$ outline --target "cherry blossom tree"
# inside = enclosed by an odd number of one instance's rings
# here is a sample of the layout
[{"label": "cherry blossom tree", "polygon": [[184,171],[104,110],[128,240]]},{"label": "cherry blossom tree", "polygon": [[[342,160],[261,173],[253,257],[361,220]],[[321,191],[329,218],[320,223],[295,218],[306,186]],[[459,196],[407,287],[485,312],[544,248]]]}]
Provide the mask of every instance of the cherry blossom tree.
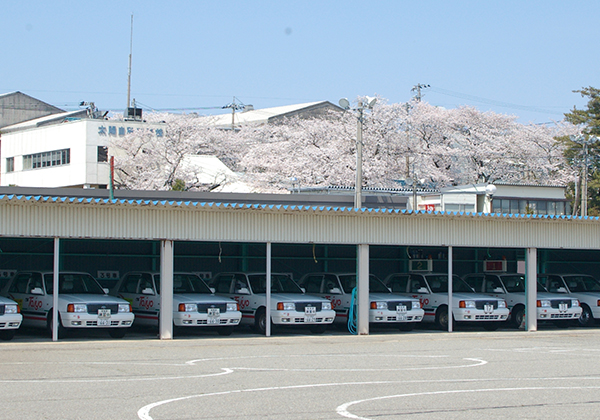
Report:
[{"label": "cherry blossom tree", "polygon": [[[515,117],[477,110],[471,107],[445,109],[422,102],[391,104],[379,97],[374,109],[364,112],[363,135],[363,187],[399,188],[408,177],[424,178],[431,187],[483,182],[564,183],[574,180],[576,174],[563,156],[564,145],[553,138],[576,133],[575,127],[568,123],[550,125],[525,125],[517,123]],[[258,192],[284,192],[291,188],[293,183],[305,187],[320,185],[353,186],[356,170],[357,115],[354,111],[332,112],[325,117],[308,119],[292,118],[277,124],[247,125],[235,130],[223,130],[211,126],[209,118],[192,115],[150,114],[146,117],[149,122],[165,121],[164,138],[158,138],[150,133],[134,133],[114,146],[122,150],[117,166],[123,188],[170,189],[176,180],[187,189],[208,189],[215,187],[199,181],[201,168],[185,165],[184,155],[205,154],[218,156],[232,170],[243,174],[243,180]],[[213,184],[227,183],[226,179],[215,180]]]}]

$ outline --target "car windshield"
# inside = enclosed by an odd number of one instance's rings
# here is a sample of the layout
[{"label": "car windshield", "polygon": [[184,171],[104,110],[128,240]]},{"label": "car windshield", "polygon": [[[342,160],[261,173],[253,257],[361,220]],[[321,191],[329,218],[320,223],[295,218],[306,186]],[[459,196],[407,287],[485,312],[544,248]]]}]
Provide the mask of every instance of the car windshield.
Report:
[{"label": "car windshield", "polygon": [[[59,294],[105,294],[104,291],[98,282],[90,275],[86,273],[59,273]],[[52,295],[53,291],[53,274],[49,273],[44,275],[44,280],[47,293]]]},{"label": "car windshield", "polygon": [[212,294],[212,292],[203,280],[198,276],[194,274],[182,274],[176,273],[173,277],[173,292],[178,294],[195,293]]},{"label": "car windshield", "polygon": [[[516,293],[525,292],[525,277],[521,275],[506,275],[500,277],[508,293]],[[539,292],[539,287],[538,290]]]},{"label": "car windshield", "polygon": [[565,276],[564,279],[567,284],[569,290],[574,293],[583,292],[600,292],[600,285],[596,279],[590,276],[580,275],[582,276]]},{"label": "car windshield", "polygon": [[[430,288],[433,293],[448,293],[448,275],[442,274],[438,275],[426,275],[425,277],[428,283]],[[459,276],[453,275],[453,292],[472,293],[476,293],[468,284],[458,277]]]},{"label": "car windshield", "polygon": [[[284,274],[271,274],[271,293],[303,293],[302,289],[297,284],[292,278]],[[254,293],[266,293],[266,274],[254,274],[249,276],[250,285]]]},{"label": "car windshield", "polygon": [[[375,276],[371,274],[369,277],[369,292],[378,293],[391,293],[389,289],[385,285],[382,281]],[[350,294],[357,284],[356,278],[356,274],[345,274],[339,276],[340,281],[345,292],[343,293]]]}]

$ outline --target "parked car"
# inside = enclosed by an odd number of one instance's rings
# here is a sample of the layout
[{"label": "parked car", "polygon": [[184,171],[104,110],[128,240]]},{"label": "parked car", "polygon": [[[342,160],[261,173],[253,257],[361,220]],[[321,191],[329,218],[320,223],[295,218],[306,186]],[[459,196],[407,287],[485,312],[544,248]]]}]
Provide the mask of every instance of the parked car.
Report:
[{"label": "parked car", "polygon": [[306,326],[314,333],[323,333],[328,325],[332,323],[336,317],[329,300],[316,296],[305,294],[298,284],[289,276],[285,274],[273,273],[271,277],[271,315],[267,318],[266,309],[266,273],[257,273],[230,272],[217,274],[210,282],[217,294],[234,299],[239,305],[242,315],[242,324],[254,326],[260,333],[265,334],[267,323],[269,318],[274,325]]},{"label": "parked car", "polygon": [[[233,300],[215,295],[205,282],[198,275],[191,273],[178,272],[173,274],[173,324],[177,327],[204,327],[215,328],[220,335],[229,335],[233,332],[233,328],[239,324],[241,319],[241,313],[238,308],[238,304]],[[158,327],[160,311],[160,298],[161,284],[160,273],[139,271],[125,274],[110,293],[124,299],[130,303],[136,316],[136,324],[150,325]]]},{"label": "parked car", "polygon": [[0,296],[0,340],[11,340],[22,323],[22,317],[19,306],[15,301]]},{"label": "parked car", "polygon": [[549,292],[566,294],[572,298],[579,300],[582,311],[581,315],[578,319],[579,326],[591,326],[600,316],[600,284],[592,275],[576,274],[545,274],[538,274],[538,280]]},{"label": "parked car", "polygon": [[[447,330],[449,321],[448,310],[448,274],[442,273],[399,273],[389,275],[383,282],[395,293],[404,293],[420,300],[425,311],[424,322],[433,322],[443,330]],[[453,321],[458,322],[480,323],[487,330],[494,331],[502,324],[498,321],[506,321],[509,314],[505,300],[475,293],[473,289],[459,277],[454,274],[452,283],[453,291],[452,309]]]},{"label": "parked car", "polygon": [[[524,318],[526,301],[525,288],[525,275],[517,273],[478,273],[467,275],[462,278],[476,291],[506,300],[510,313],[508,322],[515,328],[520,328]],[[563,294],[549,293],[544,286],[536,281],[537,295],[536,309],[538,321],[551,321],[560,326],[566,326],[570,323],[580,318],[582,311],[579,301]]]},{"label": "parked car", "polygon": [[[392,293],[375,275],[369,275],[369,299],[370,303],[369,316],[369,323],[394,325],[405,331],[411,331],[415,325],[423,319],[424,312],[419,301],[410,297]],[[352,302],[352,292],[356,285],[356,273],[337,274],[333,273],[311,273],[303,276],[299,281],[299,285],[304,288],[307,293],[322,297],[330,301],[336,313],[335,323],[342,325],[348,322],[348,318]]]},{"label": "parked car", "polygon": [[[58,312],[59,316],[58,325],[59,335],[67,329],[96,328],[107,329],[112,338],[122,338],[135,319],[128,302],[106,294],[106,292],[90,274],[82,272],[59,272]],[[23,325],[27,326],[47,328],[51,333],[53,310],[53,273],[42,271],[23,271],[17,273],[5,287],[3,294],[17,302],[20,307],[23,318]]]}]

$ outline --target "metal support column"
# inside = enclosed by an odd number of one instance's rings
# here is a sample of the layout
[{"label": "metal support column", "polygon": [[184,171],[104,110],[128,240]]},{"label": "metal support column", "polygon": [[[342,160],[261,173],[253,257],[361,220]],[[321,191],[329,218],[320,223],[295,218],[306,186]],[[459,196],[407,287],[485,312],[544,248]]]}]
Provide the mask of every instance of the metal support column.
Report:
[{"label": "metal support column", "polygon": [[169,240],[161,240],[160,268],[161,287],[160,296],[159,332],[159,339],[173,339],[173,285],[174,263],[174,256],[173,241]]},{"label": "metal support column", "polygon": [[357,246],[357,331],[359,335],[369,335],[369,311],[370,307],[369,290],[369,245],[362,244]]},{"label": "metal support column", "polygon": [[266,331],[265,336],[270,337],[271,335],[271,312],[272,308],[271,299],[271,254],[272,248],[270,242],[267,242],[266,247],[266,315]]},{"label": "metal support column", "polygon": [[453,304],[453,281],[452,283],[453,275],[453,249],[451,245],[448,248],[448,332],[453,332],[453,310],[452,312]]},{"label": "metal support column", "polygon": [[537,252],[537,248],[527,248],[526,259],[526,323],[525,321],[526,331],[537,331]]},{"label": "metal support column", "polygon": [[60,238],[54,238],[53,273],[53,293],[52,316],[52,341],[58,341],[58,322],[60,321],[59,317],[58,306],[59,286],[60,254]]}]

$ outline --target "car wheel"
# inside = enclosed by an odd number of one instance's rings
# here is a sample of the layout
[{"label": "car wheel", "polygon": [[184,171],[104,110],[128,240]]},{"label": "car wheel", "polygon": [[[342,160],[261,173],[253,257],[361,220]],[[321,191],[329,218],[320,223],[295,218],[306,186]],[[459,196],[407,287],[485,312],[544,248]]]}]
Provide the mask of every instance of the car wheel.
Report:
[{"label": "car wheel", "polygon": [[114,328],[109,330],[109,334],[111,338],[119,339],[124,337],[126,334],[126,329],[124,328]]},{"label": "car wheel", "polygon": [[266,335],[266,329],[267,321],[266,310],[263,308],[261,308],[257,310],[255,317],[255,322],[254,326],[257,332],[261,334]]},{"label": "car wheel", "polygon": [[582,306],[582,313],[579,319],[578,320],[579,326],[586,327],[593,325],[594,321],[593,315],[589,306],[584,304]]},{"label": "car wheel", "polygon": [[[443,330],[446,331],[448,330],[448,323],[449,319],[448,314],[448,307],[444,305],[439,307],[436,312],[435,322],[438,327]],[[452,320],[453,324],[452,325],[454,330],[455,325],[454,320],[455,319]]]},{"label": "car wheel", "polygon": [[13,340],[11,339],[15,336],[16,330],[17,329],[10,329],[6,330],[0,331],[0,339],[6,341]]},{"label": "car wheel", "polygon": [[520,328],[523,322],[525,315],[525,309],[523,306],[519,305],[513,308],[511,314],[510,323],[512,327],[516,328]]},{"label": "car wheel", "polygon": [[309,327],[309,329],[313,334],[321,334],[325,332],[326,330],[326,325],[316,325]]},{"label": "car wheel", "polygon": [[400,323],[398,326],[399,330],[402,331],[411,331],[415,328],[416,322],[407,322],[403,323]]},{"label": "car wheel", "polygon": [[232,335],[234,328],[235,327],[221,327],[217,328],[217,333],[221,336],[228,336]]},{"label": "car wheel", "polygon": [[[53,317],[53,309],[50,309],[48,313],[47,322],[47,331],[49,332],[51,339],[53,335],[53,321],[52,323]],[[61,321],[60,315],[59,313],[58,321],[57,326],[58,324],[58,337],[64,337],[65,335],[66,330]]]},{"label": "car wheel", "polygon": [[500,325],[499,326],[500,322],[498,321],[492,321],[490,322],[485,322],[483,325],[484,329],[487,331],[495,331],[499,329]]}]

